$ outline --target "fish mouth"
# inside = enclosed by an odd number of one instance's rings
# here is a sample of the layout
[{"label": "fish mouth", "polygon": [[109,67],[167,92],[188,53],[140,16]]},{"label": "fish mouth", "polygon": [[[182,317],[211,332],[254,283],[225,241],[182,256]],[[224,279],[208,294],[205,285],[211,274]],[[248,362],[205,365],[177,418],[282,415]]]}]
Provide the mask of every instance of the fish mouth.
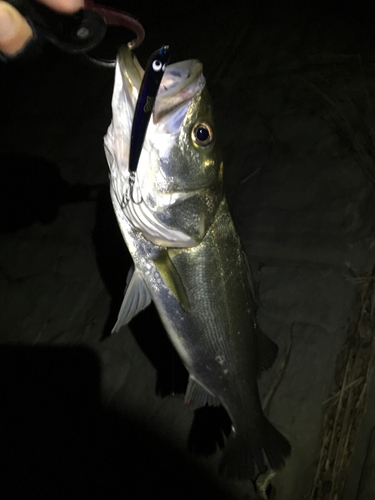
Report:
[{"label": "fish mouth", "polygon": [[202,63],[196,59],[193,59],[173,64],[167,67],[160,85],[159,91],[156,98],[153,114],[154,123],[158,122],[165,115],[176,108],[191,100],[197,92],[201,90],[205,84],[205,80],[202,73],[203,69]]},{"label": "fish mouth", "polygon": [[[201,90],[205,85],[205,79],[203,75],[203,67],[201,62],[196,59],[192,59],[172,64],[167,66],[160,85],[159,91],[156,97],[153,112],[153,122],[156,123],[167,114],[178,107],[191,100],[197,92]],[[132,88],[133,97],[136,103],[141,85],[144,72],[137,59],[127,46],[119,48],[118,57],[118,61],[123,77]]]}]

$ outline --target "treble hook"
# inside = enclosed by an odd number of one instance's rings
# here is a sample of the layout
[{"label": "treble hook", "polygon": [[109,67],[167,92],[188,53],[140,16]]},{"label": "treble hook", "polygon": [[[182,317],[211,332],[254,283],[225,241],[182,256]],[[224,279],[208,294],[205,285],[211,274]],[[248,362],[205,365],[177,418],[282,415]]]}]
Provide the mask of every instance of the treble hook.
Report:
[{"label": "treble hook", "polygon": [[125,201],[123,200],[121,206],[122,204],[122,208],[125,208],[129,202],[131,200],[134,204],[138,205],[142,203],[143,201],[142,194],[140,201],[136,201],[133,196],[134,187],[135,181],[135,172],[130,172],[129,177],[129,186],[127,190],[126,191],[125,197]]}]

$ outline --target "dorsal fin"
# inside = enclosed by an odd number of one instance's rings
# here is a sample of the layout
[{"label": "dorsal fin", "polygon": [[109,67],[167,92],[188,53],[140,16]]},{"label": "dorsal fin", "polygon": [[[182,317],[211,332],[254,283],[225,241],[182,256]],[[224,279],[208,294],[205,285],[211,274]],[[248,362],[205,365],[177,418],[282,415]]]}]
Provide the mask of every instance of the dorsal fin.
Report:
[{"label": "dorsal fin", "polygon": [[247,278],[251,293],[251,296],[252,300],[257,307],[259,307],[258,294],[257,285],[255,282],[249,261],[248,260],[247,255],[243,246],[244,245],[241,245],[241,249],[243,260],[245,265],[245,269]]},{"label": "dorsal fin", "polygon": [[271,368],[275,362],[278,352],[278,345],[272,340],[262,331],[258,325],[255,326],[255,331],[258,353],[258,358],[257,377],[261,376],[262,372]]}]

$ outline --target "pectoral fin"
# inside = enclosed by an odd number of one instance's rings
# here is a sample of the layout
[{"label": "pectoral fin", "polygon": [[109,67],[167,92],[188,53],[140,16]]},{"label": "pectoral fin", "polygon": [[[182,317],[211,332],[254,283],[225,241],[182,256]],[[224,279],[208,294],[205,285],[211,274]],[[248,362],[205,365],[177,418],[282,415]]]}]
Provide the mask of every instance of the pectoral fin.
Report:
[{"label": "pectoral fin", "polygon": [[175,297],[179,302],[182,308],[186,311],[190,311],[190,303],[184,286],[182,282],[181,278],[170,257],[167,250],[163,249],[152,259],[161,277],[166,285]]},{"label": "pectoral fin", "polygon": [[117,321],[112,330],[113,333],[119,330],[124,325],[128,324],[133,317],[150,304],[151,300],[151,296],[149,291],[140,275],[139,271],[132,266],[128,274],[127,280],[127,284],[124,299],[120,309]]}]

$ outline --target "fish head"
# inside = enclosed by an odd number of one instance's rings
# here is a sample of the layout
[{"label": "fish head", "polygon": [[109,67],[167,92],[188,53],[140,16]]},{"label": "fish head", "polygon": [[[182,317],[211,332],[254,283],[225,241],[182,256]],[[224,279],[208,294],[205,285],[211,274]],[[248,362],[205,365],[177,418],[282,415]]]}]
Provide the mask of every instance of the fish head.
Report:
[{"label": "fish head", "polygon": [[118,54],[112,103],[113,117],[105,139],[105,150],[110,169],[111,187],[116,213],[122,211],[129,223],[155,244],[173,247],[190,247],[199,244],[212,222],[223,195],[222,178],[222,163],[217,141],[211,101],[202,71],[202,64],[197,60],[188,60],[167,66],[159,89],[139,160],[133,194],[130,200],[126,195],[129,189],[129,171],[128,164],[133,116],[144,72],[135,57],[127,47],[122,47]]}]

